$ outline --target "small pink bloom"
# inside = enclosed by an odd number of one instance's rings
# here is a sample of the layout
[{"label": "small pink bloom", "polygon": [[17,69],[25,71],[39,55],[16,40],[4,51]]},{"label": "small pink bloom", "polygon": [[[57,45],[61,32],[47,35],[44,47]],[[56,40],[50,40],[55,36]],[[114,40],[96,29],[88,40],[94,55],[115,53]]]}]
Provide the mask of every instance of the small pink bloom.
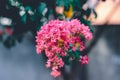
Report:
[{"label": "small pink bloom", "polygon": [[80,51],[83,51],[85,49],[84,44],[83,42],[80,42]]},{"label": "small pink bloom", "polygon": [[80,59],[81,63],[84,64],[88,64],[89,60],[88,56],[84,55],[86,56],[82,56]]},{"label": "small pink bloom", "polygon": [[76,51],[76,47],[74,45],[72,48],[73,51]]},{"label": "small pink bloom", "polygon": [[51,72],[51,75],[55,77],[57,77],[61,75],[61,72],[56,70],[55,70]]},{"label": "small pink bloom", "polygon": [[63,57],[67,55],[68,54],[64,51],[59,54]]},{"label": "small pink bloom", "polygon": [[54,56],[54,52],[46,50],[45,53],[47,57],[52,58]]},{"label": "small pink bloom", "polygon": [[53,71],[58,70],[58,66],[55,66],[53,67],[52,68]]},{"label": "small pink bloom", "polygon": [[51,61],[52,60],[48,59],[46,65],[47,68],[50,68],[51,66]]}]

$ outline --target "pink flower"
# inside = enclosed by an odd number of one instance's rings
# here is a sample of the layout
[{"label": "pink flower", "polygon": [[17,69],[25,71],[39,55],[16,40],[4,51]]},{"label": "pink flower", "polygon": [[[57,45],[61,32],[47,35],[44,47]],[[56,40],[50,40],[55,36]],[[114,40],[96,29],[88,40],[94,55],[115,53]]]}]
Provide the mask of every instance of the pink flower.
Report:
[{"label": "pink flower", "polygon": [[76,51],[76,47],[73,46],[72,49],[74,51]]},{"label": "pink flower", "polygon": [[46,50],[45,49],[45,53],[47,57],[52,58],[54,56],[54,52]]},{"label": "pink flower", "polygon": [[80,51],[83,51],[85,49],[84,44],[81,40],[80,45]]},{"label": "pink flower", "polygon": [[56,70],[55,70],[51,72],[51,75],[55,77],[57,77],[61,75],[61,72]]},{"label": "pink flower", "polygon": [[81,63],[84,64],[88,64],[89,59],[88,56],[84,55],[86,56],[82,56],[80,59]]},{"label": "pink flower", "polygon": [[58,66],[54,66],[53,68],[52,66],[52,71],[58,70],[59,69]]},{"label": "pink flower", "polygon": [[51,60],[47,60],[46,67],[49,68],[51,67]]},{"label": "pink flower", "polygon": [[64,62],[63,62],[62,58],[58,58],[57,56],[52,57],[54,58],[49,58],[47,61],[46,66],[47,68],[54,67],[59,67],[60,68],[64,66]]}]

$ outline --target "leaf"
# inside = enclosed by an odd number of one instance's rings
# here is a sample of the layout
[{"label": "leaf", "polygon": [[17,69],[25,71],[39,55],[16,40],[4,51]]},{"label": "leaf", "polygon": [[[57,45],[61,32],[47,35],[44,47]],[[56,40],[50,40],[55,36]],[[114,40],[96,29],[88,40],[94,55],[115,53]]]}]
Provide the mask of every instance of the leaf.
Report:
[{"label": "leaf", "polygon": [[72,4],[73,4],[75,10],[79,10],[83,7],[80,5],[80,0],[74,0]]},{"label": "leaf", "polygon": [[40,14],[43,15],[43,12],[47,6],[46,5],[46,4],[42,2],[38,5],[37,12],[39,16]]},{"label": "leaf", "polygon": [[27,21],[27,15],[25,13],[22,17],[21,15],[21,20],[25,25]]},{"label": "leaf", "polygon": [[81,22],[82,23],[86,25],[90,28],[90,29],[93,34],[94,31],[91,25],[91,22],[87,20],[86,21],[83,17],[79,17],[79,18]]},{"label": "leaf", "polygon": [[88,1],[86,0],[80,0],[81,7],[82,6]]},{"label": "leaf", "polygon": [[97,18],[97,14],[95,10],[93,8],[93,13],[95,16],[95,18]]},{"label": "leaf", "polygon": [[26,11],[32,10],[32,7],[30,6],[26,6],[25,8],[25,12]]},{"label": "leaf", "polygon": [[80,51],[76,50],[75,53],[75,58],[78,59],[79,59],[80,55]]},{"label": "leaf", "polygon": [[79,16],[79,18],[81,22],[82,23],[88,26],[92,25],[91,24],[91,22],[87,20],[84,19],[83,16]]},{"label": "leaf", "polygon": [[35,15],[31,15],[30,18],[31,21],[35,21]]},{"label": "leaf", "polygon": [[86,14],[87,18],[89,17],[91,13],[91,9],[89,7],[86,11],[85,16]]},{"label": "leaf", "polygon": [[62,20],[66,19],[64,18],[66,17],[62,14],[58,14],[57,19]]},{"label": "leaf", "polygon": [[72,6],[73,1],[71,0],[64,0],[65,5],[64,3],[65,11],[69,11],[70,7],[71,4]]},{"label": "leaf", "polygon": [[64,58],[63,56],[63,60],[66,65],[70,65],[71,64],[70,57],[69,56],[65,56]]},{"label": "leaf", "polygon": [[88,0],[75,0],[73,1],[74,9],[79,10],[81,10],[83,6],[87,1]]},{"label": "leaf", "polygon": [[64,6],[65,4],[64,0],[56,0],[56,6]]}]

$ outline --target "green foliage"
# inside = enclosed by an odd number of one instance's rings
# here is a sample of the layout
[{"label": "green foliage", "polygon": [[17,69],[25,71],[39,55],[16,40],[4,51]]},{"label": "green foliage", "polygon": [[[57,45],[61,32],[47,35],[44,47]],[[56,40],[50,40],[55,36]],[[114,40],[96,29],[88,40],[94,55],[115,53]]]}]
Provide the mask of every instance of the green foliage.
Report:
[{"label": "green foliage", "polygon": [[25,25],[27,21],[27,14],[23,14],[25,15],[21,16],[21,20]]},{"label": "green foliage", "polygon": [[63,61],[64,61],[66,65],[70,65],[72,61],[72,59],[79,60],[81,53],[79,50],[73,51],[74,50],[69,50],[67,53],[68,56],[63,57]]},{"label": "green foliage", "polygon": [[[72,13],[73,13],[73,15],[70,19],[76,18],[80,20],[80,21],[86,25],[88,25],[91,29],[92,32],[91,24],[89,20],[86,19],[89,18],[89,17],[92,12],[95,16],[96,19],[97,15],[97,14],[94,9],[87,8],[85,11],[83,8],[84,4],[86,4],[87,0],[0,0],[0,16],[7,17],[11,19],[13,21],[10,27],[13,31],[13,34],[8,36],[8,38],[6,40],[2,39],[2,36],[0,36],[0,39],[3,43],[4,41],[5,46],[11,47],[9,46],[14,46],[16,40],[20,42],[21,42],[23,36],[26,32],[30,31],[35,35],[37,30],[39,30],[43,24],[47,23],[50,19],[51,21],[51,16],[53,16],[53,19],[57,19],[55,18],[62,20],[66,20],[67,16],[66,18],[64,14],[57,14],[55,10],[55,7],[58,6],[64,6],[64,11],[69,11],[70,7],[71,6],[72,6],[72,10],[66,14],[69,15]],[[19,35],[23,35],[21,37],[15,37]],[[77,52],[76,55],[79,55]],[[83,17],[86,16],[86,18]],[[12,35],[13,37],[11,37]],[[14,37],[14,39],[12,38]],[[3,26],[4,28],[4,25]],[[4,37],[4,34],[3,35]]]},{"label": "green foliage", "polygon": [[39,15],[44,15],[42,16],[46,15],[44,13],[45,8],[47,7],[45,3],[41,2],[38,6],[37,11],[38,16]]},{"label": "green foliage", "polygon": [[68,56],[64,57],[63,56],[63,60],[66,65],[70,65],[71,63],[70,57]]},{"label": "green foliage", "polygon": [[91,9],[89,7],[85,12],[86,17],[88,18],[89,17],[91,13]]},{"label": "green foliage", "polygon": [[56,0],[56,6],[64,6],[65,5],[65,1],[63,0]]}]

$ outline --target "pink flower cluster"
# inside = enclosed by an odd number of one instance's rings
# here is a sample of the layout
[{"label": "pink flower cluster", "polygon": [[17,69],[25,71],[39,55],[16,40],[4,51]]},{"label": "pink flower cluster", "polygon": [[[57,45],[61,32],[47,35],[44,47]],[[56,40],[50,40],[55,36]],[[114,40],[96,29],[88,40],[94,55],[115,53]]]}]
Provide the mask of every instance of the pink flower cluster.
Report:
[{"label": "pink flower cluster", "polygon": [[38,54],[43,52],[44,51],[46,56],[47,56],[48,59],[46,65],[47,68],[52,68],[52,70],[51,75],[55,77],[59,76],[61,74],[59,69],[63,67],[64,65],[64,61],[62,59],[63,57],[68,56],[70,55],[66,53],[70,48],[71,46],[69,45],[72,45],[72,50],[75,51],[78,49],[81,51],[83,51],[85,49],[84,44],[85,43],[81,40],[81,36],[85,38],[87,40],[93,39],[92,38],[92,33],[90,31],[89,27],[84,25],[79,22],[79,20],[75,19],[70,21],[65,21],[53,20],[49,22],[49,23],[42,26],[40,30],[40,31],[37,32],[36,40],[37,44],[36,46],[36,50]]}]

